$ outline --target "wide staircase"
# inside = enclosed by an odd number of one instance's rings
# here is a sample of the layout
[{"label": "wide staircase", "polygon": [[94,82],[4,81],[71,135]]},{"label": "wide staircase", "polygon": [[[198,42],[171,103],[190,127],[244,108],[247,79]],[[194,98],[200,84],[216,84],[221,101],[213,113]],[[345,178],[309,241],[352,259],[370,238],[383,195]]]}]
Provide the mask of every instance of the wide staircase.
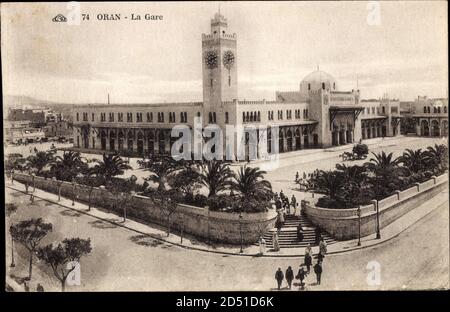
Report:
[{"label": "wide staircase", "polygon": [[[280,232],[279,238],[279,242],[280,248],[291,248],[306,247],[309,243],[313,246],[315,246],[315,232],[316,228],[304,215],[298,216],[287,215],[285,218],[285,222]],[[274,228],[265,233],[263,237],[265,239],[267,247],[271,248],[273,247],[272,240],[273,233],[277,230]],[[322,231],[321,234],[324,239],[328,245],[338,242],[326,232]],[[300,223],[304,231],[304,239],[300,242],[297,237],[297,227]]]}]

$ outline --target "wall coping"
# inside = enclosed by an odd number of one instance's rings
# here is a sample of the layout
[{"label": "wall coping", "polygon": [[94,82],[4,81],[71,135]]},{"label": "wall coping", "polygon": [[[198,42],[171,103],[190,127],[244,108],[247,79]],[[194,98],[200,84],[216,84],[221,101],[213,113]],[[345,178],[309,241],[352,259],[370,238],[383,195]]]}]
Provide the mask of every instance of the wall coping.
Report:
[{"label": "wall coping", "polygon": [[[437,186],[448,182],[448,173],[445,173],[439,176],[434,177],[424,182],[419,184],[420,191],[417,191],[413,194],[402,196],[404,194],[411,191],[413,189],[417,190],[417,186],[415,185],[400,192],[400,198],[389,204],[383,207],[379,207],[379,211],[381,212],[385,210],[390,209],[394,206],[415,196],[431,189]],[[357,208],[335,209],[318,207],[309,203],[305,203],[308,212],[307,214],[328,219],[342,220],[345,219],[353,219],[358,218]],[[361,206],[361,217],[367,217],[377,213],[375,204],[369,204],[371,205]],[[378,201],[378,205],[385,200],[392,199],[390,198],[397,195],[396,193]],[[431,181],[436,182],[431,185],[429,185]]]},{"label": "wall coping", "polygon": [[[265,212],[248,213],[242,212],[242,221],[257,221],[270,220],[276,218],[277,213],[274,209],[270,209]],[[209,218],[223,219],[233,221],[239,221],[239,217],[240,213],[234,212],[229,212],[213,211],[209,210]],[[186,209],[191,211],[191,213],[201,215],[207,217],[208,215],[208,208],[190,205],[182,203],[177,203],[178,207]],[[54,182],[60,182],[67,185],[72,186],[72,182],[58,180],[56,179],[40,177],[41,176],[35,176],[35,179],[38,180]],[[135,198],[139,198],[143,200],[154,200],[150,197],[138,194],[133,196]],[[14,173],[15,176],[31,177],[29,174],[23,173]],[[103,189],[99,187],[93,187],[94,190],[102,191],[110,193],[107,189]],[[89,186],[81,184],[75,183],[76,187],[89,188]]]}]

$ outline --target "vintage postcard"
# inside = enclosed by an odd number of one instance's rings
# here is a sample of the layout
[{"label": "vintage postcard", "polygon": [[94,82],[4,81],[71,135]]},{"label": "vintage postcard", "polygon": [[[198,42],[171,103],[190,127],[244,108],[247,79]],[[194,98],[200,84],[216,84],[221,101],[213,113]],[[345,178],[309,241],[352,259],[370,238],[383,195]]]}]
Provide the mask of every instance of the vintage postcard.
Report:
[{"label": "vintage postcard", "polygon": [[[117,2],[1,3],[1,58],[2,66],[5,199],[6,291],[23,292],[150,291],[269,291],[302,292],[334,290],[449,290],[448,129],[448,4],[444,1],[399,1],[257,2],[200,1],[194,2]],[[271,306],[270,297],[226,297],[222,302],[187,295],[176,301],[176,306]]]}]

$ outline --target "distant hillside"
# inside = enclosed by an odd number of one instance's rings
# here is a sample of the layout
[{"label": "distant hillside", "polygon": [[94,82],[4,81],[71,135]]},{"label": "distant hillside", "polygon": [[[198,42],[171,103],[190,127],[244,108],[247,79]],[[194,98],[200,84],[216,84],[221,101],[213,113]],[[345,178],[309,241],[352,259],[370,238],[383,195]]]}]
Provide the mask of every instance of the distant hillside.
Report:
[{"label": "distant hillside", "polygon": [[21,108],[25,106],[30,107],[44,107],[49,108],[55,111],[60,112],[65,116],[70,116],[74,105],[75,104],[53,102],[49,101],[41,100],[26,96],[4,95],[3,98],[3,113],[5,117],[9,108]]}]

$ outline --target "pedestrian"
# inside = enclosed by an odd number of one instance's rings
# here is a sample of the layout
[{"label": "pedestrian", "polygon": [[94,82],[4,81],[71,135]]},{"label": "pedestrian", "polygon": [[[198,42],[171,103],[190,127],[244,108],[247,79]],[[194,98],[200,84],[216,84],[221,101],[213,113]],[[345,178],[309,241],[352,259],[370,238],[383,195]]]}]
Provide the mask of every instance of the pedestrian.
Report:
[{"label": "pedestrian", "polygon": [[281,230],[282,224],[283,226],[280,215],[280,209],[278,212],[277,218],[275,224],[276,229],[277,227],[277,229],[278,234]]},{"label": "pedestrian", "polygon": [[288,286],[289,289],[291,289],[292,282],[294,278],[294,274],[292,269],[290,265],[286,271],[285,276]]},{"label": "pedestrian", "polygon": [[37,290],[36,288],[37,292],[44,292],[44,290],[43,286],[39,283],[37,285]]},{"label": "pedestrian", "polygon": [[321,284],[321,280],[322,268],[321,261],[318,261],[316,265],[314,267],[314,271],[316,275],[317,283],[317,285],[320,285]]},{"label": "pedestrian", "polygon": [[319,245],[319,255],[322,257],[318,258],[322,260],[321,261],[322,263],[323,259],[325,256],[327,252],[327,245],[324,239],[322,238],[324,237],[321,237]]},{"label": "pedestrian", "polygon": [[282,208],[282,204],[281,200],[277,197],[275,200],[275,205],[277,210],[281,209]]},{"label": "pedestrian", "polygon": [[292,206],[294,211],[293,214],[296,215],[297,206],[297,202],[295,197],[293,194],[291,200],[291,204]]},{"label": "pedestrian", "polygon": [[303,289],[304,288],[304,284],[303,281],[305,278],[307,274],[304,269],[303,263],[301,266],[300,264],[300,268],[296,277],[296,279],[299,279],[300,281],[300,289]]},{"label": "pedestrian", "polygon": [[316,227],[315,232],[315,245],[319,245],[321,237],[321,231],[319,227]]},{"label": "pedestrian", "polygon": [[277,272],[276,270],[275,278],[277,281],[278,290],[280,290],[282,284],[283,278],[284,280],[284,275],[281,269],[282,268],[278,268]]},{"label": "pedestrian", "polygon": [[282,207],[279,211],[279,216],[281,224],[284,225],[285,221],[284,214],[284,210]]},{"label": "pedestrian", "polygon": [[290,205],[288,197],[285,197],[284,206],[285,210],[288,216],[289,214],[290,216]]},{"label": "pedestrian", "polygon": [[299,180],[299,173],[297,170],[295,177],[295,182],[298,182]]},{"label": "pedestrian", "polygon": [[297,237],[300,242],[302,242],[304,238],[304,231],[300,223],[299,224],[297,228]]},{"label": "pedestrian", "polygon": [[306,266],[308,275],[310,272],[310,268],[312,264],[312,251],[311,244],[309,243],[305,250],[305,256],[304,263]]},{"label": "pedestrian", "polygon": [[278,234],[276,231],[273,235],[272,239],[273,243],[273,250],[275,251],[279,251],[280,249],[278,238]]},{"label": "pedestrian", "polygon": [[262,256],[265,252],[266,248],[266,242],[263,237],[261,234],[259,243],[260,247],[260,253]]}]

